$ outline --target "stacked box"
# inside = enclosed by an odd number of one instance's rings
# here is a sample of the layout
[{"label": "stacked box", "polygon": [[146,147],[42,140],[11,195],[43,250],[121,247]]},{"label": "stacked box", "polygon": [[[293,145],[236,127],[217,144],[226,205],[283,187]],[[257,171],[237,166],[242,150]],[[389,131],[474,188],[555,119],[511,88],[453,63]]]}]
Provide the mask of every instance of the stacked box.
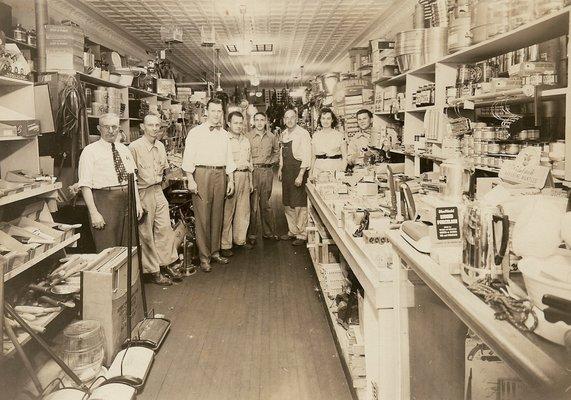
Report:
[{"label": "stacked box", "polygon": [[83,30],[75,26],[53,25],[45,25],[46,45],[46,68],[49,70],[72,70],[84,72],[84,35]]},{"label": "stacked box", "polygon": [[346,281],[346,279],[339,263],[320,263],[318,267],[318,273],[322,280],[323,290],[331,295],[335,295],[341,293],[342,288]]},{"label": "stacked box", "polygon": [[364,341],[360,327],[360,325],[351,325],[347,331],[348,343],[349,343],[348,350],[348,367],[352,377],[354,387],[359,388],[362,380],[365,380],[366,376],[365,349]]}]

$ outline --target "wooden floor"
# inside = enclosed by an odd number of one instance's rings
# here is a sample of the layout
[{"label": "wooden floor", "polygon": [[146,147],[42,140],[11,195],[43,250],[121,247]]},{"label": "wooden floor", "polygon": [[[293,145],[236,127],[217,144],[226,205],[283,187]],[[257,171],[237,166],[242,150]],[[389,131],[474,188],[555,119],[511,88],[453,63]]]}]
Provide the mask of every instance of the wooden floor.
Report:
[{"label": "wooden floor", "polygon": [[[213,263],[213,270],[209,275],[199,271],[179,284],[166,288],[147,285],[150,306],[157,312],[166,314],[172,321],[171,332],[158,353],[144,390],[137,398],[142,400],[161,399],[238,400],[273,399],[350,400],[351,395],[327,320],[326,314],[316,291],[316,281],[307,250],[303,247],[293,247],[290,242],[266,241],[249,251],[245,250],[234,255],[230,264],[223,266]],[[280,232],[285,233],[285,218],[279,220]]]}]

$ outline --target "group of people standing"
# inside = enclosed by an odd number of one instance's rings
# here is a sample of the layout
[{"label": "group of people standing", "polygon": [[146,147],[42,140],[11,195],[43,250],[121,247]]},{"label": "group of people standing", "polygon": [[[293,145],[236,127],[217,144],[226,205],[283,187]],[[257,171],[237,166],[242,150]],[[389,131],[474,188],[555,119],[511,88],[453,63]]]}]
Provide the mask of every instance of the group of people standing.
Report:
[{"label": "group of people standing", "polygon": [[[338,119],[330,108],[321,109],[318,121],[319,129],[312,138],[307,130],[298,125],[298,115],[295,109],[286,110],[284,117],[285,128],[280,137],[268,130],[266,114],[259,112],[253,115],[253,129],[240,111],[231,111],[226,118],[229,132],[223,128],[224,108],[221,100],[214,98],[208,101],[206,121],[190,130],[186,139],[182,168],[186,175],[188,188],[192,195],[200,269],[205,272],[211,272],[211,263],[227,264],[237,248],[251,249],[259,238],[257,220],[261,218],[262,238],[272,240],[292,240],[293,246],[304,245],[307,239],[307,201],[305,186],[307,180],[325,171],[345,171],[347,165],[364,165],[372,151],[369,146],[372,126],[372,114],[366,108],[356,113],[360,132],[348,141],[338,128]],[[129,172],[136,173],[136,199],[144,269],[153,283],[168,285],[183,278],[178,268],[178,256],[169,216],[168,203],[163,193],[161,184],[168,164],[164,146],[157,138],[161,129],[161,120],[156,116],[147,114],[141,127],[144,135],[127,146],[116,142],[119,126],[119,118],[111,113],[100,117],[98,128],[102,139],[84,148],[80,160],[78,185],[81,189],[87,206],[96,250],[124,244],[126,222],[126,177]],[[278,177],[282,184],[282,200],[288,228],[288,233],[278,237],[270,203],[274,174],[273,166],[279,164]]]}]

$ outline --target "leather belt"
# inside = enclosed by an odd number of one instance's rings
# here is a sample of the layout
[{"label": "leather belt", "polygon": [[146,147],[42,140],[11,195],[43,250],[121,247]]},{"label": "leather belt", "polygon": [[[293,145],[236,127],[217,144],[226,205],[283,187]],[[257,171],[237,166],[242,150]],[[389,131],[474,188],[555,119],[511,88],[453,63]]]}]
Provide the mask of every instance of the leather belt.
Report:
[{"label": "leather belt", "polygon": [[102,188],[92,189],[95,190],[109,191],[122,190],[127,190],[127,185],[120,185],[118,186],[111,186]]},{"label": "leather belt", "polygon": [[240,169],[236,169],[235,172],[247,172],[251,171],[247,168],[244,168]]},{"label": "leather belt", "polygon": [[273,167],[273,164],[268,163],[266,164],[254,164],[252,165],[256,168],[269,168]]},{"label": "leather belt", "polygon": [[212,169],[216,169],[216,170],[220,169],[224,169],[227,167],[223,166],[212,166],[200,165],[196,165],[195,168]]},{"label": "leather belt", "polygon": [[342,155],[338,154],[339,155],[329,156],[323,154],[321,155],[316,155],[316,159],[341,159],[342,157]]}]

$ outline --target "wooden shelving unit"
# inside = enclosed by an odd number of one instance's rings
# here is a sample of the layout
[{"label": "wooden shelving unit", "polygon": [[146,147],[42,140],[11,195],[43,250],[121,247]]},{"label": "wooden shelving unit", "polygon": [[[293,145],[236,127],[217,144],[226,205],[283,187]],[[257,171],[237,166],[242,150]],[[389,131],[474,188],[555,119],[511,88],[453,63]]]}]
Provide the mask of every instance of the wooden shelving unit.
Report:
[{"label": "wooden shelving unit", "polygon": [[[407,102],[403,128],[403,144],[408,145],[413,144],[414,136],[424,132],[424,112],[430,108],[443,109],[447,108],[445,87],[455,85],[456,68],[458,64],[478,62],[534,44],[539,43],[565,35],[569,33],[571,6],[549,14],[513,30],[464,49],[455,53],[444,56],[437,60],[388,79],[380,81],[373,82],[376,88],[381,89],[388,86],[397,86],[400,92],[405,92]],[[556,100],[565,102],[565,115],[571,115],[571,102],[567,98],[570,92],[569,87],[540,87],[538,91],[538,99],[543,100]],[[412,94],[419,87],[430,83],[436,84],[435,105],[427,107],[415,107],[411,104]],[[405,174],[412,176],[419,174],[420,168],[417,164],[419,160],[427,157],[409,155],[405,155]],[[495,95],[474,96],[461,100],[480,101],[485,100],[482,104],[493,103],[495,98],[504,98],[506,93],[499,92]],[[571,159],[571,118],[565,118],[566,128],[566,159]],[[374,124],[381,127],[391,122],[387,120],[388,113],[374,113]],[[533,102],[535,97],[531,94],[522,94],[513,98],[514,102]],[[566,163],[565,180],[571,180],[571,163]],[[571,66],[568,65],[568,75],[571,76]],[[463,103],[462,101],[456,101],[456,105]],[[494,168],[489,168],[492,172],[496,172]]]},{"label": "wooden shelving unit", "polygon": [[4,282],[6,282],[38,264],[43,260],[79,240],[80,234],[76,234],[62,242],[55,245],[53,247],[42,253],[25,263],[20,265],[9,271],[5,272],[4,277]]},{"label": "wooden shelving unit", "polygon": [[62,188],[62,184],[58,182],[51,184],[44,184],[36,188],[24,190],[20,192],[5,196],[0,198],[0,206],[3,206],[20,201],[25,199],[34,197],[49,193]]}]

